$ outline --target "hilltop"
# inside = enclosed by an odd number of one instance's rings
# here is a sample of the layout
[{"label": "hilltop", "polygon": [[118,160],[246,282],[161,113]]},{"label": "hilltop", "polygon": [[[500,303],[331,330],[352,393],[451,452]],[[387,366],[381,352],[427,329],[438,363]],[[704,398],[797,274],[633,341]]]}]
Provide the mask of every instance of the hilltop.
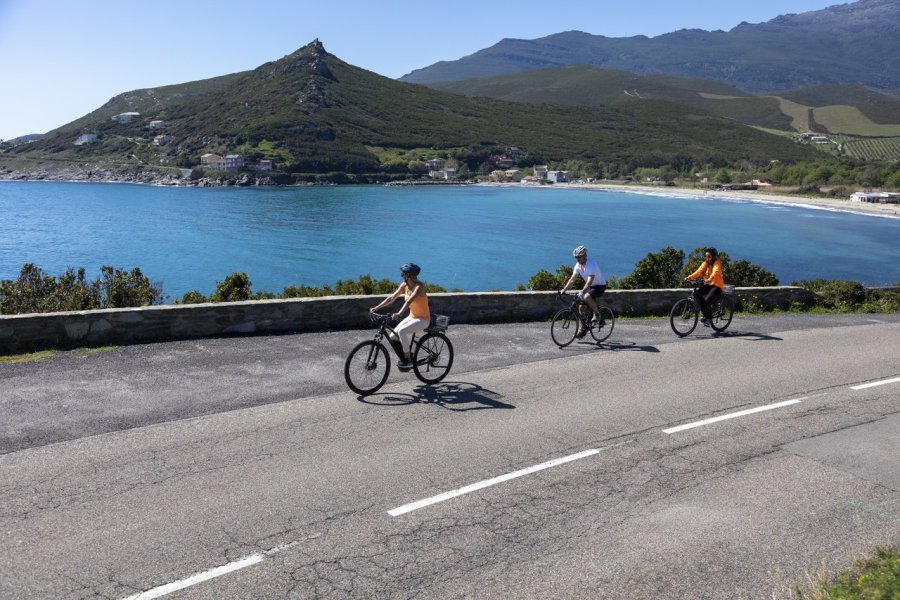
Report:
[{"label": "hilltop", "polygon": [[794,88],[836,83],[856,83],[883,90],[900,89],[900,34],[900,5],[894,0],[860,0],[800,14],[783,15],[762,24],[742,23],[728,32],[687,29],[652,37],[609,38],[577,31],[564,32],[533,40],[503,39],[495,45],[454,61],[443,61],[407,74],[401,79],[408,82],[429,83],[504,75],[549,67],[582,64],[643,74],[661,74],[723,82],[749,92],[767,93]]},{"label": "hilltop", "polygon": [[[278,182],[310,181],[322,176],[331,181],[369,181],[408,177],[422,171],[421,161],[438,156],[457,161],[461,171],[477,172],[486,168],[486,159],[492,154],[516,146],[526,164],[562,161],[620,161],[635,164],[699,164],[733,161],[803,160],[813,155],[807,148],[716,115],[700,107],[689,109],[664,99],[611,106],[538,105],[484,98],[471,98],[418,85],[396,81],[351,65],[328,53],[318,39],[291,54],[248,71],[202,81],[130,92],[119,95],[95,111],[44,136],[41,140],[6,151],[0,164],[21,173],[37,162],[49,178],[56,171],[75,168],[108,175],[157,168],[197,169],[204,153],[241,154],[250,164],[271,159],[278,174],[271,177]],[[84,132],[97,137],[77,147],[73,142]],[[124,112],[140,113],[123,122],[111,118]],[[165,143],[153,144],[154,135],[165,132]]]}]

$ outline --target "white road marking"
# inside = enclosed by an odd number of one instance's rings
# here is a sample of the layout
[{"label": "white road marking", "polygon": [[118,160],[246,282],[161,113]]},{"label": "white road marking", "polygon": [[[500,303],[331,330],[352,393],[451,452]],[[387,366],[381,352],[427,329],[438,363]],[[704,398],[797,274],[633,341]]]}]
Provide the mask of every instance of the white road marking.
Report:
[{"label": "white road marking", "polygon": [[592,449],[561,458],[555,459],[541,464],[486,480],[402,506],[388,511],[388,514],[395,517],[422,508],[491,486],[536,472],[599,453],[601,449]]},{"label": "white road marking", "polygon": [[181,580],[154,588],[122,600],[148,600],[161,597],[177,591],[226,574],[262,562],[265,558],[264,553],[258,553],[204,572],[195,574]]},{"label": "white road marking", "polygon": [[758,407],[690,423],[662,430],[664,433],[671,434],[689,429],[703,426],[717,422],[744,416],[756,413],[775,409],[799,403],[807,397],[794,399],[769,405]]},{"label": "white road marking", "polygon": [[852,390],[859,390],[868,388],[887,384],[900,382],[900,377],[893,378],[879,381],[878,381],[851,387]]},{"label": "white road marking", "polygon": [[301,543],[300,541],[294,541],[270,549],[266,551],[254,554],[210,570],[192,575],[184,579],[157,587],[123,599],[124,600],[148,600],[161,597],[186,588],[259,563],[271,556]]}]

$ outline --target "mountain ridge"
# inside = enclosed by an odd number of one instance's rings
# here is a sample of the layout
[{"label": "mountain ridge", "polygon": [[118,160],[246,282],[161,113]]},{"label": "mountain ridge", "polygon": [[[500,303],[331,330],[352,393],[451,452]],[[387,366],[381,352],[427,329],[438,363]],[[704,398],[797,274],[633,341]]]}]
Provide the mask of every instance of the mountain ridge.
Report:
[{"label": "mountain ridge", "polygon": [[[640,74],[664,74],[726,82],[750,92],[761,93],[828,83],[859,83],[884,90],[900,88],[900,7],[895,0],[859,0],[852,3],[832,6],[816,11],[780,16],[761,24],[742,23],[727,32],[684,29],[654,37],[640,36],[613,38],[576,31],[563,32],[532,40],[504,39],[494,45],[454,61],[442,61],[406,74],[399,80],[420,83],[433,83],[507,74],[540,68],[573,64],[586,64]],[[860,33],[868,31],[874,33],[860,40]],[[784,56],[793,57],[790,64],[785,63]]]}]

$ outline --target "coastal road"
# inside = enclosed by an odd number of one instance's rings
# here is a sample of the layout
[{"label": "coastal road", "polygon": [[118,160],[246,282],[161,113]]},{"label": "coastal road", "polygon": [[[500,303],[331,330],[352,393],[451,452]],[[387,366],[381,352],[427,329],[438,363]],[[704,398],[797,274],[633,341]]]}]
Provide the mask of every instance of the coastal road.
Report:
[{"label": "coastal road", "polygon": [[607,345],[580,344],[562,351],[551,345],[545,323],[492,326],[450,326],[458,358],[448,381],[429,389],[394,371],[382,393],[362,399],[343,388],[341,366],[347,350],[368,331],[191,341],[58,354],[43,362],[0,365],[0,443],[0,598],[154,597],[195,598],[465,598],[759,598],[784,593],[823,566],[839,570],[880,544],[900,543],[900,315],[769,315],[737,318],[729,334],[676,339],[662,320],[622,320]]}]

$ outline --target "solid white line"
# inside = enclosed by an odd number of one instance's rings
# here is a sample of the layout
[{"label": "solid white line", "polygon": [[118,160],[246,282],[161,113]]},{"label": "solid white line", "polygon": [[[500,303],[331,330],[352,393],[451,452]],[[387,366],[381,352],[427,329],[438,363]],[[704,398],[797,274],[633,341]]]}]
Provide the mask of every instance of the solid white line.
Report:
[{"label": "solid white line", "polygon": [[122,600],[148,600],[161,597],[168,594],[226,574],[261,562],[265,559],[264,553],[258,553],[210,570],[205,572],[195,574],[182,580],[160,586],[126,598]]},{"label": "solid white line", "polygon": [[859,390],[882,385],[893,383],[900,382],[900,377],[895,378],[873,382],[856,386],[851,387],[852,390]]},{"label": "solid white line", "polygon": [[600,449],[592,449],[565,457],[552,460],[541,464],[473,484],[399,507],[388,511],[388,514],[395,517],[412,511],[444,501],[516,478],[599,453]]},{"label": "solid white line", "polygon": [[670,434],[702,426],[721,421],[779,408],[799,403],[807,397],[803,397],[774,404],[758,407],[703,420],[674,427],[662,430],[665,433]]}]

